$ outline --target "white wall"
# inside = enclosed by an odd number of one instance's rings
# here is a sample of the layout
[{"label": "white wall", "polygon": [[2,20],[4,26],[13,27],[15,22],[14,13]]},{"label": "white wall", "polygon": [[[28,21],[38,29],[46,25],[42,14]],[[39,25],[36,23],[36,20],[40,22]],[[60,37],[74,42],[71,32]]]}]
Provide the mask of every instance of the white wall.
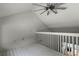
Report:
[{"label": "white wall", "polygon": [[[2,38],[1,43],[2,41],[2,47],[6,48],[10,47],[8,48],[13,47],[21,47],[26,46],[31,43],[36,41],[33,40],[35,39],[35,35],[34,35],[36,31],[40,30],[45,28],[45,25],[40,21],[38,17],[34,16],[36,15],[34,14],[30,11],[31,12],[26,12],[17,14],[12,16],[8,16],[3,18],[1,18],[2,22]],[[25,40],[22,40],[23,39]]]},{"label": "white wall", "polygon": [[41,12],[36,12],[36,13],[41,20],[51,28],[55,28],[66,27],[79,27],[79,3],[69,3],[71,4],[67,4],[61,5],[67,7],[67,9],[65,10],[58,10],[58,14],[54,14],[52,11],[51,13],[48,17],[46,14],[47,13],[45,13],[41,15],[38,15],[42,12],[40,11]]},{"label": "white wall", "polygon": [[3,42],[1,42],[2,36],[2,32],[1,21],[0,23],[0,49],[2,45],[1,43]]}]

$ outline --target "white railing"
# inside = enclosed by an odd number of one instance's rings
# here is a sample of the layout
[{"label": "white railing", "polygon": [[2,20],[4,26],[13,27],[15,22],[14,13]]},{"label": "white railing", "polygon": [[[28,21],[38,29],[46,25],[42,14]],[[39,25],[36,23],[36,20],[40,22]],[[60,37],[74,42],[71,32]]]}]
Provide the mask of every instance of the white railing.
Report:
[{"label": "white railing", "polygon": [[[58,46],[57,50],[58,48],[58,52],[63,53],[63,55],[72,56],[78,56],[79,54],[79,33],[70,33],[56,32],[37,32],[35,33],[40,34],[53,35],[57,35],[58,39],[57,45],[58,43],[57,47]],[[49,39],[52,38],[51,36]],[[52,43],[51,41],[50,45]]]}]

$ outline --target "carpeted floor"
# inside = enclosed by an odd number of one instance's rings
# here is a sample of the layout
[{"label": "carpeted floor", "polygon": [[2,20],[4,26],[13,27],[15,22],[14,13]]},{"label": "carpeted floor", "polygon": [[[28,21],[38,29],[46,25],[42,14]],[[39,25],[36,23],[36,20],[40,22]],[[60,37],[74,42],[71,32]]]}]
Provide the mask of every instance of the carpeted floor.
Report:
[{"label": "carpeted floor", "polygon": [[59,56],[63,55],[51,49],[40,44],[34,44],[32,45],[27,48],[28,47],[16,48],[12,48],[8,49],[1,53],[3,54],[0,55],[5,56]]}]

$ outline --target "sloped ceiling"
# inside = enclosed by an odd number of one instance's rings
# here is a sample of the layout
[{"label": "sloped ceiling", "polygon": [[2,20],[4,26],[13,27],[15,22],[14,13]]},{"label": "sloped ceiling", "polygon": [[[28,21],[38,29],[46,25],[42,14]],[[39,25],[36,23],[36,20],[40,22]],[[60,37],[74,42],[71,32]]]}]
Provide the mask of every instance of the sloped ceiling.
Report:
[{"label": "sloped ceiling", "polygon": [[71,3],[67,4],[62,5],[68,8],[65,10],[60,10],[59,9],[58,14],[53,14],[53,12],[51,12],[51,13],[49,16],[45,15],[47,14],[45,13],[41,15],[38,15],[42,12],[35,12],[38,16],[44,23],[48,25],[48,27],[52,28],[65,27],[79,27],[79,4],[77,3]]},{"label": "sloped ceiling", "polygon": [[28,3],[0,3],[0,17],[8,16],[13,14],[25,11],[31,10],[32,8],[32,4]]},{"label": "sloped ceiling", "polygon": [[[41,18],[39,19],[44,22],[48,27],[53,28],[54,28],[58,27],[56,28],[61,27],[79,27],[79,3],[68,3],[63,5],[61,5],[67,7],[67,9],[65,10],[60,10],[59,9],[58,14],[54,14],[52,11],[51,13],[48,17],[46,14],[47,13],[45,13],[41,15],[40,16],[41,10],[40,12],[36,12],[32,11],[38,16],[37,17]],[[35,7],[30,3],[0,3],[0,17],[8,16],[13,14],[27,11],[31,11],[33,9],[35,9],[39,7]]]}]

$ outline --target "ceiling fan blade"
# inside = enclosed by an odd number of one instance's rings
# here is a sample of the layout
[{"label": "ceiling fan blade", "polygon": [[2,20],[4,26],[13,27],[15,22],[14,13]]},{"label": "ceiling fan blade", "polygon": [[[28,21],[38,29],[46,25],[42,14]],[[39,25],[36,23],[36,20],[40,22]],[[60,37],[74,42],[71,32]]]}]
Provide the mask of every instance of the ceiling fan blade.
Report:
[{"label": "ceiling fan blade", "polygon": [[58,13],[57,10],[52,10],[56,15]]},{"label": "ceiling fan blade", "polygon": [[43,7],[47,7],[39,4],[38,4],[33,3],[33,5]]},{"label": "ceiling fan blade", "polygon": [[48,10],[47,15],[49,15],[49,11]]},{"label": "ceiling fan blade", "polygon": [[53,2],[54,6],[58,4],[59,3],[54,3]]},{"label": "ceiling fan blade", "polygon": [[40,11],[45,9],[36,9],[38,10],[33,10],[36,11]]},{"label": "ceiling fan blade", "polygon": [[51,3],[52,6],[54,6],[58,3]]},{"label": "ceiling fan blade", "polygon": [[54,9],[59,9],[64,10],[68,8],[65,7],[59,7]]},{"label": "ceiling fan blade", "polygon": [[47,3],[47,6],[50,6],[51,3]]},{"label": "ceiling fan blade", "polygon": [[58,7],[66,3],[58,3],[54,6]]},{"label": "ceiling fan blade", "polygon": [[41,14],[40,12],[40,15],[47,11],[46,9],[45,12],[44,10]]}]

